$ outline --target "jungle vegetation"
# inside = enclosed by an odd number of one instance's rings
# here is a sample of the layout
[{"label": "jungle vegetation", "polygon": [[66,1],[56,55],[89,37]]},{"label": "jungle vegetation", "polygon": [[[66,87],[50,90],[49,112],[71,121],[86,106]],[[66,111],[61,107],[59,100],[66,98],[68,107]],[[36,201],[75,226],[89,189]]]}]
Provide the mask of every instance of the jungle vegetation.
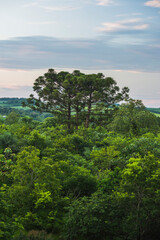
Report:
[{"label": "jungle vegetation", "polygon": [[92,74],[86,75],[76,70],[72,73],[63,72],[57,73],[51,68],[47,73],[36,79],[33,87],[37,97],[32,94],[29,99],[23,99],[23,104],[39,112],[39,117],[46,112],[50,116],[39,120],[27,115],[21,115],[16,108],[0,118],[0,239],[5,240],[102,240],[158,240],[160,232],[160,120],[152,113],[148,111],[140,100],[129,99],[129,89],[125,86],[121,91],[113,78],[107,78],[102,74]]}]

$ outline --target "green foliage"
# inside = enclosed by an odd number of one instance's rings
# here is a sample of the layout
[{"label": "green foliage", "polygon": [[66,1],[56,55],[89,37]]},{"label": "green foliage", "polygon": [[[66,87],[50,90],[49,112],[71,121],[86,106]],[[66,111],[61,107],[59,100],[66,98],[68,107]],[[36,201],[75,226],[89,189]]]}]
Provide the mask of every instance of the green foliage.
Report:
[{"label": "green foliage", "polygon": [[33,130],[28,138],[28,145],[33,146],[36,148],[41,150],[45,148],[46,146],[47,148],[46,137],[41,135],[37,130]]},{"label": "green foliage", "polygon": [[146,135],[147,136],[143,135],[141,137],[132,139],[123,149],[122,152],[127,158],[130,157],[134,157],[139,154],[142,156],[144,156],[148,154],[148,152],[149,152],[153,153],[156,157],[160,157],[160,142],[157,141],[158,138],[154,137],[151,138]]},{"label": "green foliage", "polygon": [[13,180],[13,184],[10,188],[10,194],[14,202],[15,214],[20,216],[23,223],[26,229],[30,230],[34,227],[35,228],[41,228],[47,230],[53,227],[56,229],[59,227],[60,222],[57,218],[57,214],[59,214],[59,211],[57,211],[59,198],[59,192],[61,188],[58,180],[56,179],[55,172],[50,159],[42,159],[42,161],[39,157],[40,151],[32,146],[33,147],[28,147],[18,154],[17,159],[17,163],[14,167],[12,172]]},{"label": "green foliage", "polygon": [[12,154],[12,150],[10,148],[6,148],[4,152],[4,154],[0,154],[0,186],[4,184],[8,184],[8,185],[12,183],[11,171],[14,164],[15,156],[16,155]]},{"label": "green foliage", "polygon": [[61,123],[67,123],[68,130],[70,131],[72,125],[76,125],[76,129],[78,129],[79,123],[83,122],[86,128],[88,128],[91,119],[91,115],[95,115],[94,114],[93,106],[97,105],[96,106],[95,114],[100,121],[102,115],[108,115],[108,108],[113,107],[114,109],[116,103],[123,100],[128,97],[129,88],[125,87],[120,92],[120,88],[117,85],[116,81],[111,78],[105,78],[102,73],[94,74],[89,74],[87,75],[79,71],[75,71],[71,74],[67,72],[63,72],[56,73],[55,69],[50,69],[44,75],[37,78],[34,83],[33,89],[39,97],[37,99],[32,93],[27,100],[27,105],[25,102],[23,106],[28,106],[34,110],[37,110],[41,112],[47,112],[51,113],[55,116],[57,116]]},{"label": "green foliage", "polygon": [[61,180],[63,177],[63,191],[68,195],[66,196],[76,197],[89,196],[94,192],[96,191],[97,187],[97,182],[96,178],[92,175],[91,176],[90,171],[82,167],[71,166],[67,166],[67,163],[63,162],[62,162],[60,167],[63,172],[62,171]]},{"label": "green foliage", "polygon": [[144,105],[138,100],[136,101],[130,100],[128,104],[123,104],[115,114],[114,120],[113,121],[110,125],[111,129],[122,134],[129,135],[129,136],[136,135],[140,135],[145,133],[150,132],[156,133],[159,128],[158,122],[156,117],[151,113],[147,111],[144,109]]},{"label": "green foliage", "polygon": [[64,239],[67,240],[78,240],[87,239],[85,240],[94,239],[99,239],[101,240],[106,239],[107,234],[109,233],[109,229],[108,224],[106,213],[108,211],[108,207],[106,203],[108,201],[107,197],[100,194],[96,194],[89,198],[85,197],[79,200],[74,201],[72,205],[70,206],[69,211],[67,215],[65,227],[64,232]]},{"label": "green foliage", "polygon": [[116,164],[118,158],[120,154],[120,152],[116,150],[114,146],[110,146],[106,148],[102,148],[99,150],[93,150],[91,153],[91,158],[94,163],[95,166],[97,166],[97,168],[103,170],[107,169],[111,169],[115,167],[113,166],[116,166],[117,162]]},{"label": "green foliage", "polygon": [[159,190],[159,169],[160,165],[159,164],[159,160],[152,154],[149,153],[144,157],[131,158],[122,173],[122,181],[119,190],[115,192],[116,198],[122,205],[125,213],[123,221],[125,226],[124,230],[130,237],[130,239],[146,239],[143,234],[147,231],[150,224],[153,220],[155,223],[155,225],[159,224],[159,220],[157,223],[157,214],[159,214],[159,199],[157,199]]},{"label": "green foliage", "polygon": [[[157,118],[150,113],[146,111],[141,101],[133,100],[119,106],[113,104],[128,93],[126,88],[122,94],[113,79],[106,79],[102,74],[93,74],[85,75],[76,70],[72,74],[64,72],[57,73],[50,71],[40,79],[40,83],[45,83],[42,87],[37,80],[35,87],[45,102],[37,102],[33,99],[35,104],[45,104],[56,98],[53,109],[55,115],[46,119],[42,122],[35,121],[30,114],[27,116],[23,115],[18,116],[14,113],[10,113],[6,120],[1,121],[0,132],[0,240],[29,240],[33,239],[58,240],[88,240],[92,239],[107,240],[155,240],[159,239],[160,193],[160,136]],[[52,86],[54,89],[52,98],[47,98]],[[70,131],[66,128],[66,124],[70,123]],[[59,100],[60,108],[54,109],[57,105]],[[4,105],[10,100],[4,100]],[[37,105],[37,107],[44,107],[44,105]],[[50,110],[52,105],[47,105]],[[55,82],[60,85],[55,86]],[[110,95],[110,100],[106,95]],[[71,104],[70,110],[67,108]],[[66,115],[70,111],[71,115]],[[46,96],[47,100],[42,97]],[[41,115],[38,116],[42,120]]]},{"label": "green foliage", "polygon": [[18,144],[16,136],[12,135],[9,131],[6,131],[0,135],[0,149],[2,149],[4,151],[5,148],[10,148],[15,150],[16,152],[16,150],[18,146],[17,146]]},{"label": "green foliage", "polygon": [[5,120],[5,123],[8,124],[12,124],[16,123],[19,119],[20,116],[17,112],[13,111],[12,112],[8,114]]},{"label": "green foliage", "polygon": [[5,240],[12,239],[13,236],[18,232],[23,229],[23,228],[22,224],[18,224],[14,218],[13,219],[11,211],[12,207],[11,204],[8,203],[8,188],[6,184],[4,184],[4,185],[0,187],[0,223],[0,239]]}]

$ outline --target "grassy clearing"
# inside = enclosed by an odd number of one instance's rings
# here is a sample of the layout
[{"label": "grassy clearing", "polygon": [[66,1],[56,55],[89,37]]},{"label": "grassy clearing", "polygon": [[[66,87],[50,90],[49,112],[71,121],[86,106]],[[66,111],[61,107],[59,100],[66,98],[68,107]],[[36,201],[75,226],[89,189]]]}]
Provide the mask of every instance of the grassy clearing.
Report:
[{"label": "grassy clearing", "polygon": [[160,117],[160,114],[156,113],[152,113],[157,117]]}]

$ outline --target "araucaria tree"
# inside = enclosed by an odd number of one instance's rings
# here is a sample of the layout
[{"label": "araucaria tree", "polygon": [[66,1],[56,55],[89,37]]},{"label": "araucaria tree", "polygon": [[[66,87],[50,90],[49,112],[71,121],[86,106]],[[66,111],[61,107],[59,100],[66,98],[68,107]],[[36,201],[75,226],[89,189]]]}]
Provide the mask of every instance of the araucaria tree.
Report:
[{"label": "araucaria tree", "polygon": [[72,73],[62,71],[58,73],[53,69],[49,69],[47,73],[37,78],[34,83],[33,89],[37,97],[31,94],[27,101],[26,105],[30,107],[34,110],[37,110],[41,112],[47,112],[51,113],[55,116],[57,116],[67,123],[68,129],[70,130],[72,126],[76,125],[77,130],[79,125],[82,121],[87,129],[91,121],[91,117],[98,115],[102,116],[106,116],[108,112],[108,109],[114,109],[116,103],[128,98],[129,89],[125,86],[120,92],[120,88],[117,85],[116,81],[109,77],[106,78],[102,73],[94,74],[84,74],[77,70]]}]

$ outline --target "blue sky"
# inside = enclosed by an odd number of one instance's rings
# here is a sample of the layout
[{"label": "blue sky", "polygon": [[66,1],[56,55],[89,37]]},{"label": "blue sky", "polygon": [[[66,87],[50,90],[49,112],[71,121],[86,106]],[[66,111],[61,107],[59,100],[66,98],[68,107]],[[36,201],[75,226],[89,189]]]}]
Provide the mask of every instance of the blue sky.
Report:
[{"label": "blue sky", "polygon": [[120,86],[128,86],[130,89],[130,94],[132,98],[142,99],[146,106],[151,106],[160,107],[160,4],[160,0],[100,0],[28,0],[0,0],[0,97],[8,96],[15,97],[28,97],[32,90],[32,86],[35,78],[47,71],[48,67],[59,71],[64,69],[70,71],[77,68],[86,73],[99,72],[103,72],[106,76],[110,76],[114,78]]}]

